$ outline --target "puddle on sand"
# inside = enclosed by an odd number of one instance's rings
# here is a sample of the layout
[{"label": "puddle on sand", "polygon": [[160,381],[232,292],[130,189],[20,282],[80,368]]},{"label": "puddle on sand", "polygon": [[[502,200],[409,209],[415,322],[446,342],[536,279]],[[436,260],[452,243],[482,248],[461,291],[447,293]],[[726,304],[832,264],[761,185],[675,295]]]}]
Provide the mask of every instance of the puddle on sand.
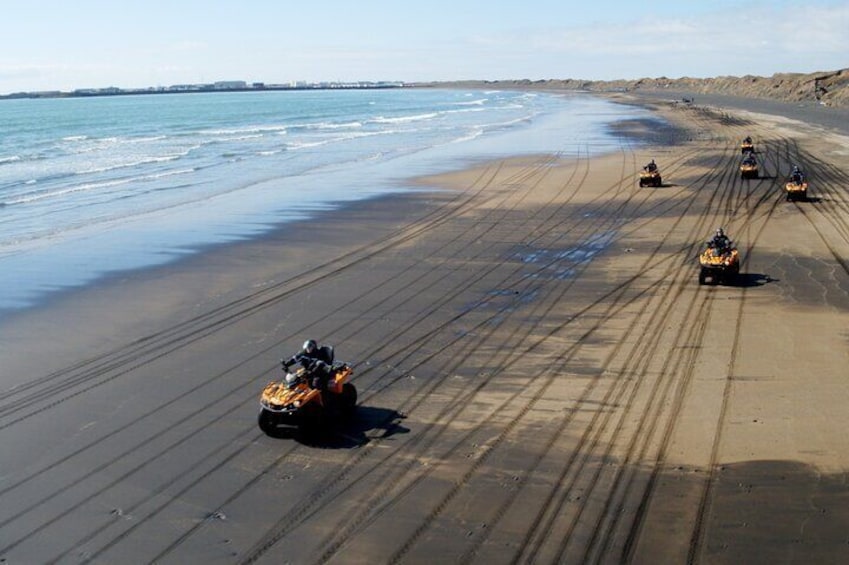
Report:
[{"label": "puddle on sand", "polygon": [[538,248],[530,246],[516,254],[523,263],[536,265],[540,268],[530,276],[536,277],[548,276],[558,279],[564,279],[572,277],[575,273],[577,267],[590,261],[603,252],[615,241],[616,231],[610,230],[595,234],[583,241],[564,249]]}]

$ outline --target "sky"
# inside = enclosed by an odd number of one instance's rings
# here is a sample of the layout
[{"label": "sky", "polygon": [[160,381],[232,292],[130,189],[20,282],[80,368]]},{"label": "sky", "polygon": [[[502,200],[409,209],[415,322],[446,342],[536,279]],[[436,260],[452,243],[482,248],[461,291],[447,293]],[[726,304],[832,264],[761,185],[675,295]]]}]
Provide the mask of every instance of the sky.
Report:
[{"label": "sky", "polygon": [[614,80],[659,77],[770,76],[775,73],[829,71],[849,67],[849,0],[764,1],[694,0],[655,1],[565,0],[429,0],[425,2],[391,0],[148,0],[129,3],[119,0],[8,0],[0,17],[0,93],[106,87],[137,88],[234,80],[272,84],[300,81],[422,81],[540,79]]}]

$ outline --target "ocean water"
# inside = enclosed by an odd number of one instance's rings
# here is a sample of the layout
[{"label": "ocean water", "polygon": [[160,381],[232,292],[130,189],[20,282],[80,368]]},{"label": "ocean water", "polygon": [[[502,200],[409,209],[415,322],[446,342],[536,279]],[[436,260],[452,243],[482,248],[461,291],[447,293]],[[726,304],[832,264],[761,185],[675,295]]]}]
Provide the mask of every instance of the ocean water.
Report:
[{"label": "ocean water", "polygon": [[526,153],[598,154],[616,149],[621,143],[607,128],[617,120],[638,117],[642,111],[589,96],[519,92],[436,89],[389,89],[178,94],[0,101],[0,314],[32,306],[57,291],[90,283],[103,275],[172,261],[208,245],[253,237],[283,222],[309,217],[348,202],[409,189],[402,180],[413,175],[457,168],[468,160]]}]

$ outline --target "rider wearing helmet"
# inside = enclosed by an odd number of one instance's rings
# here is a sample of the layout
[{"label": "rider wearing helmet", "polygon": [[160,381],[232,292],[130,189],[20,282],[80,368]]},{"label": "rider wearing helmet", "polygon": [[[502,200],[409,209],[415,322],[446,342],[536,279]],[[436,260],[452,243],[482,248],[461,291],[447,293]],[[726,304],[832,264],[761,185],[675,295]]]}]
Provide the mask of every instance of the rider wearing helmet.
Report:
[{"label": "rider wearing helmet", "polygon": [[721,251],[727,249],[731,244],[730,239],[726,236],[722,227],[718,227],[716,231],[714,236],[708,243],[709,246],[717,249]]},{"label": "rider wearing helmet", "polygon": [[317,341],[313,339],[309,339],[303,343],[302,350],[293,355],[289,360],[281,361],[282,367],[287,372],[291,366],[300,363],[310,376],[310,383],[313,388],[325,389],[330,373],[330,365],[333,361],[332,356],[332,350],[329,346],[319,347]]}]

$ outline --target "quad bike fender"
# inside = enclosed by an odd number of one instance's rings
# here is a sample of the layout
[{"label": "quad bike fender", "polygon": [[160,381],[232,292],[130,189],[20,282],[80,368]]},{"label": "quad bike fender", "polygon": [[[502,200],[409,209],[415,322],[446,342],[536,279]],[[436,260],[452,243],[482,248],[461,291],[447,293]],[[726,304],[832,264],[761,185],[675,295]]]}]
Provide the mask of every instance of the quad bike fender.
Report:
[{"label": "quad bike fender", "polygon": [[345,384],[350,380],[353,370],[348,364],[343,364],[335,370],[332,376],[328,381],[327,386],[328,391],[335,394],[342,394]]}]

